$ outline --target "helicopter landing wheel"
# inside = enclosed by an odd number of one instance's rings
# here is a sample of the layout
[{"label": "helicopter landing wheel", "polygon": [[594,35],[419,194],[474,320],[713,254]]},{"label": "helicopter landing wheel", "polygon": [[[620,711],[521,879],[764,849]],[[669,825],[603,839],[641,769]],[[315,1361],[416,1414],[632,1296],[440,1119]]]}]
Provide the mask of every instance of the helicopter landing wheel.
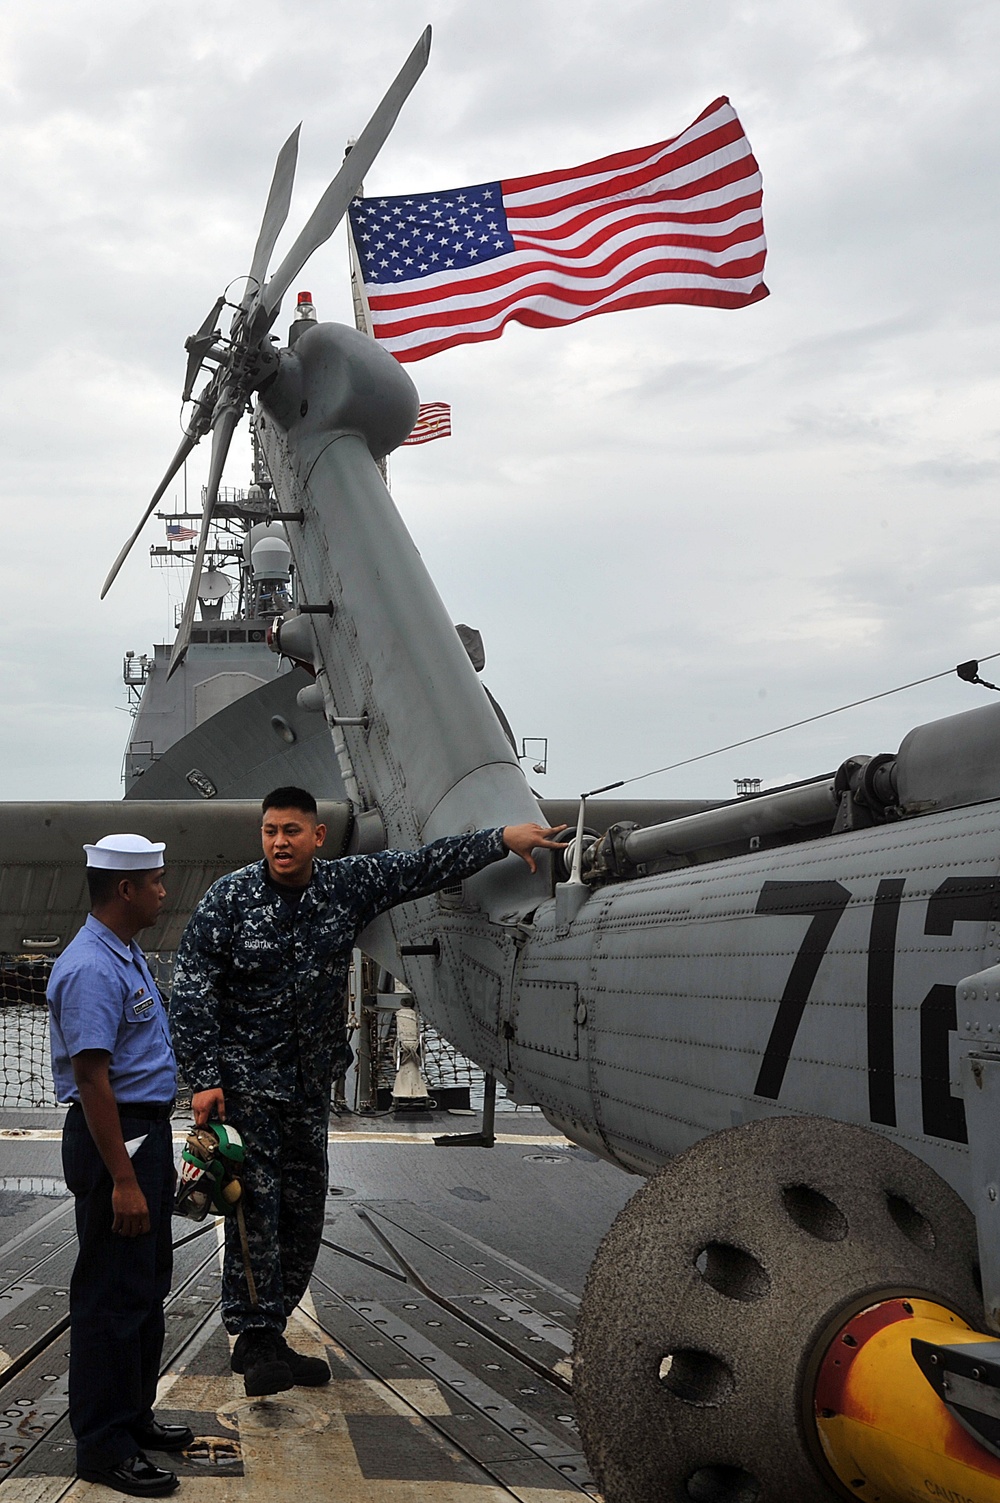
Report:
[{"label": "helicopter landing wheel", "polygon": [[935,1172],[900,1146],[872,1132],[823,1117],[773,1117],[708,1136],[667,1165],[622,1210],[599,1249],[587,1280],[578,1322],[573,1370],[576,1405],[586,1457],[608,1503],[812,1503],[849,1496],[826,1466],[815,1430],[812,1399],[816,1370],[833,1335],[853,1313],[885,1297],[915,1294],[932,1297],[976,1325],[983,1317],[976,1282],[976,1227],[967,1206]]}]

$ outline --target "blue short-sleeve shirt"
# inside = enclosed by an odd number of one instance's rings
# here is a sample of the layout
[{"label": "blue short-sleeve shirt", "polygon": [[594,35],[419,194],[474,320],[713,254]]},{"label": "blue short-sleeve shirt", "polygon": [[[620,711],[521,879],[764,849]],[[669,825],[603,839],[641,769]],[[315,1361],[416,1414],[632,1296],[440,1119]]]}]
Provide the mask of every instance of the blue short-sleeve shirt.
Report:
[{"label": "blue short-sleeve shirt", "polygon": [[79,1101],[79,1092],[73,1076],[72,1057],[86,1050],[104,1050],[110,1054],[109,1080],[118,1102],[167,1103],[176,1095],[176,1063],[165,1009],[142,951],[134,941],[127,944],[90,914],[83,927],[53,964],[47,991],[54,1086],[58,1101]]}]

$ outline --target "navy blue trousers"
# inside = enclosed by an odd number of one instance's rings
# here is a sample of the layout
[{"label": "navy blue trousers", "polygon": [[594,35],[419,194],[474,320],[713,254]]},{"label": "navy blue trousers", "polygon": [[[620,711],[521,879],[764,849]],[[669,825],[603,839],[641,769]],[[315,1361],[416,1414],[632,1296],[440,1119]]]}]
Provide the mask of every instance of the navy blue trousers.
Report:
[{"label": "navy blue trousers", "polygon": [[330,1109],[328,1089],[288,1104],[264,1099],[251,1100],[234,1092],[226,1091],[227,1120],[242,1133],[246,1146],[244,1210],[252,1270],[259,1301],[257,1308],[251,1304],[235,1216],[227,1217],[222,1293],[222,1317],[228,1333],[236,1335],[254,1328],[281,1334],[288,1316],[306,1293],[320,1247],[328,1187],[327,1140]]},{"label": "navy blue trousers", "polygon": [[77,1445],[77,1469],[103,1469],[139,1452],[135,1434],[151,1421],[164,1337],[163,1303],[171,1285],[172,1260],[173,1154],[170,1123],[121,1116],[125,1142],[145,1136],[133,1157],[136,1176],[149,1206],[150,1232],[130,1239],[113,1233],[112,1181],[78,1107],[70,1109],[64,1126],[62,1152],[65,1180],[75,1200],[79,1252],[70,1283],[71,1343],[69,1377],[69,1416]]}]

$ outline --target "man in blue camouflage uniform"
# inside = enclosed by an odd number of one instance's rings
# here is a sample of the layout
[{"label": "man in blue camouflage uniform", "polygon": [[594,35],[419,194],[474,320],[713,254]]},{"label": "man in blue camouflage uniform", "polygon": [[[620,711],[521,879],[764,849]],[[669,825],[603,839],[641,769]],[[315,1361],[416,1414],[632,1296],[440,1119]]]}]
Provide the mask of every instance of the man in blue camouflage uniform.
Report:
[{"label": "man in blue camouflage uniform", "polygon": [[534,870],[533,849],[558,847],[554,831],[531,823],[438,840],[414,852],[390,851],[332,861],[314,859],[325,837],[314,798],[301,788],[278,788],[263,801],[262,861],[221,878],[208,890],[191,917],[178,950],[170,1009],[175,1048],[199,1125],[215,1114],[237,1126],[247,1144],[245,1215],[257,1304],[250,1297],[238,1234],[228,1221],[221,1310],[227,1331],[236,1336],[232,1369],[243,1373],[248,1396],[329,1381],[327,1364],[295,1352],[282,1337],[287,1318],[306,1291],[320,1245],[328,1181],[327,1142],[332,1078],[350,1059],[345,1012],[347,974],[356,937],[376,916],[401,902],[439,890],[515,852]]}]

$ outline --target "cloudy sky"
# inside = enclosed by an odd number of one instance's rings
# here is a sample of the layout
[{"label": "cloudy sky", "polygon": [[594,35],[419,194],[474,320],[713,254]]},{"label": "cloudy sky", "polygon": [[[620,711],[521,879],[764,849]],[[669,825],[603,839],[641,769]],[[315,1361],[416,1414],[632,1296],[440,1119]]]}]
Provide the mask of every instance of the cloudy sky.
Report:
[{"label": "cloudy sky", "polygon": [[[4,631],[0,640],[0,798],[116,797],[127,729],[121,655],[167,639],[184,579],[150,569],[145,552],[163,524],[152,523],[105,603],[100,582],[176,447],[184,341],[225,285],[246,271],[277,147],[299,119],[304,125],[289,232],[297,230],[427,20],[436,28],[430,64],[366,183],[367,192],[408,193],[560,168],[676,134],[720,93],[735,104],[764,173],[770,299],[740,312],[668,307],[615,314],[556,331],[522,329],[409,366],[424,398],[451,401],[455,437],[395,457],[393,494],[453,615],[482,629],[489,682],[519,734],[550,738],[550,796],[645,772],[1000,649],[997,357],[998,127],[995,103],[1000,11],[987,0],[517,0],[212,1],[41,0],[4,11],[0,68],[2,205]],[[911,724],[983,704],[989,693],[951,678],[633,786],[635,794],[728,796],[739,774],[776,782],[829,770],[847,753],[893,750]],[[303,275],[322,317],[351,321],[342,230]],[[247,483],[249,441],[235,442],[226,483]],[[199,450],[188,477],[195,494],[208,458]]]}]

